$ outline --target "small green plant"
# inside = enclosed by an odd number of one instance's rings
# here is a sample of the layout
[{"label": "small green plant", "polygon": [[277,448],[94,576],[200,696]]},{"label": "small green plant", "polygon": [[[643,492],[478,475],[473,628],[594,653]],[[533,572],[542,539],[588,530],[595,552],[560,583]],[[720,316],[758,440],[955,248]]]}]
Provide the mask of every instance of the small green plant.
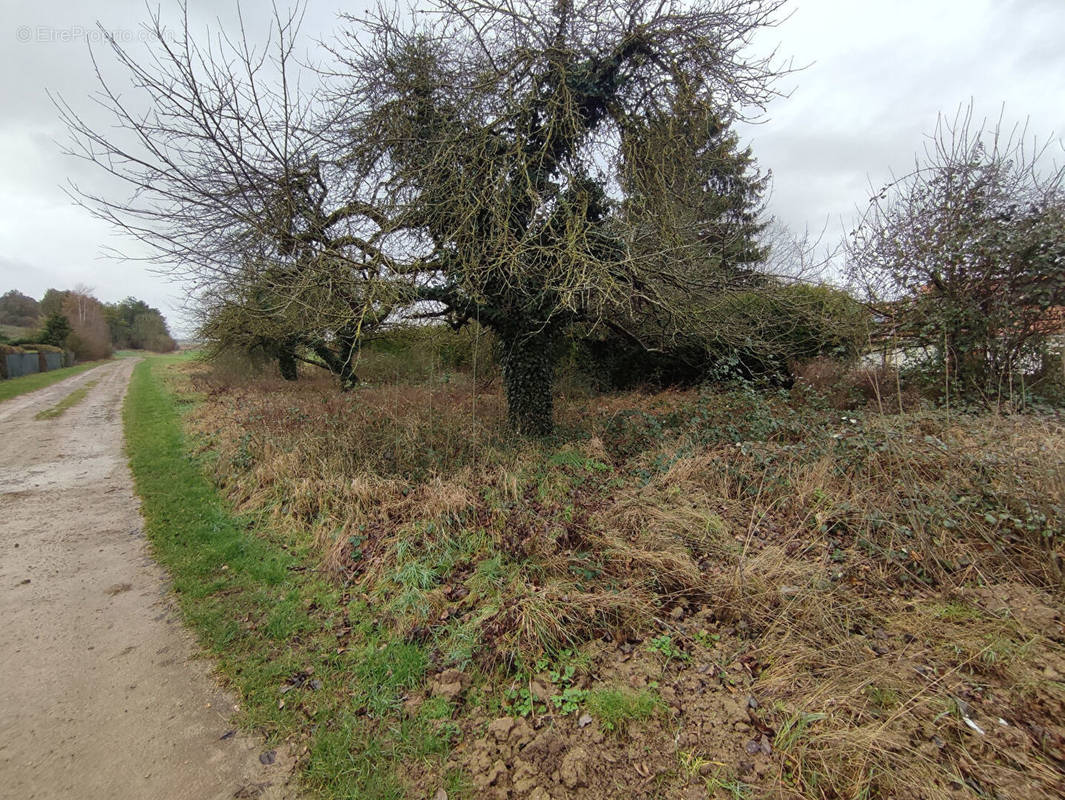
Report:
[{"label": "small green plant", "polygon": [[983,614],[981,610],[972,606],[959,602],[951,602],[933,606],[932,610],[933,616],[944,621],[957,623],[968,622],[982,618]]},{"label": "small green plant", "polygon": [[496,554],[477,563],[474,573],[469,579],[468,584],[472,590],[479,594],[486,595],[503,588],[511,577],[514,570],[505,562],[502,554]]},{"label": "small green plant", "polygon": [[246,431],[241,437],[235,453],[231,459],[231,463],[234,468],[238,470],[245,471],[249,470],[254,464],[254,458],[251,452],[252,434]]},{"label": "small green plant", "polygon": [[469,800],[475,796],[475,786],[471,778],[467,772],[461,769],[451,769],[445,774],[444,781],[445,789],[449,800]]},{"label": "small green plant", "polygon": [[717,763],[701,756],[693,750],[689,751],[678,751],[678,757],[681,768],[684,774],[689,777],[694,777],[699,776],[705,767]]},{"label": "small green plant", "polygon": [[454,710],[453,704],[446,698],[442,696],[434,696],[426,699],[421,705],[418,711],[420,717],[427,720],[433,720],[450,719]]},{"label": "small green plant", "polygon": [[825,713],[813,713],[799,711],[790,716],[779,729],[774,740],[774,750],[786,752],[795,746],[807,729],[815,723],[828,718]]},{"label": "small green plant", "polygon": [[546,706],[535,698],[527,686],[512,686],[505,690],[504,694],[511,713],[523,717],[528,717],[536,713],[546,712]]},{"label": "small green plant", "polygon": [[577,688],[571,686],[563,689],[562,693],[551,697],[551,702],[560,713],[567,715],[576,712],[586,700],[588,695],[587,690]]},{"label": "small green plant", "polygon": [[608,465],[600,461],[583,456],[581,453],[571,449],[565,449],[557,452],[548,459],[549,463],[555,466],[565,466],[572,467],[588,471],[597,471],[602,472],[611,469]]},{"label": "small green plant", "polygon": [[752,796],[752,787],[742,782],[735,778],[727,778],[716,773],[706,779],[705,783],[708,794],[712,797],[716,796],[719,791],[724,793],[733,800],[745,800]]},{"label": "small green plant", "polygon": [[888,687],[882,687],[874,685],[870,685],[865,688],[865,693],[871,704],[877,709],[881,711],[889,711],[899,705],[901,701],[899,694],[895,689]]},{"label": "small green plant", "polygon": [[536,662],[536,670],[541,673],[546,672],[549,681],[557,686],[566,687],[572,683],[576,673],[576,664],[566,662],[572,657],[572,651],[567,649],[560,652],[557,663],[553,664],[548,659],[542,658]]},{"label": "small green plant", "polygon": [[678,645],[673,640],[671,636],[667,634],[662,634],[649,640],[647,647],[648,651],[659,655],[663,657],[667,665],[671,660],[690,661],[691,656]]},{"label": "small green plant", "polygon": [[720,640],[720,634],[716,633],[711,633],[705,630],[700,630],[693,635],[694,641],[701,646],[708,649],[712,649]]}]

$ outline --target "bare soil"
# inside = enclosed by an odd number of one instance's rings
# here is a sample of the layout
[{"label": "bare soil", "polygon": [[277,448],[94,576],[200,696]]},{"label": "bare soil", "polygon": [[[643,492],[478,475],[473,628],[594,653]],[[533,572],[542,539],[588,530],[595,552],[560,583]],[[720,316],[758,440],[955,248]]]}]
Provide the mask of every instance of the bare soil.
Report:
[{"label": "bare soil", "polygon": [[[123,450],[121,404],[136,360],[129,359],[107,364],[47,388],[0,404],[0,639],[0,796],[11,798],[144,798],[201,800],[240,797],[288,798],[296,795],[289,783],[291,761],[283,750],[269,750],[257,739],[232,732],[233,700],[217,686],[191,638],[181,625],[162,570],[151,558]],[[37,421],[34,414],[55,404],[81,385],[98,379],[86,399],[57,418]]]}]

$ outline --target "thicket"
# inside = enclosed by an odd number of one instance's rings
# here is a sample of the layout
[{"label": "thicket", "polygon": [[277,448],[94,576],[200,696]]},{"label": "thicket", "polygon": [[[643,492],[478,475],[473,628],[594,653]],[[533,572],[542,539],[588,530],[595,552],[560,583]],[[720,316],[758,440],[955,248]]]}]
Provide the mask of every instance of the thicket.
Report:
[{"label": "thicket", "polygon": [[30,332],[13,338],[12,344],[43,344],[71,351],[80,360],[94,360],[109,357],[115,349],[142,349],[158,352],[170,352],[177,348],[161,312],[132,296],[114,304],[101,303],[87,288],[80,287],[73,290],[47,289],[40,302],[12,290],[0,297],[0,324],[16,325]]}]

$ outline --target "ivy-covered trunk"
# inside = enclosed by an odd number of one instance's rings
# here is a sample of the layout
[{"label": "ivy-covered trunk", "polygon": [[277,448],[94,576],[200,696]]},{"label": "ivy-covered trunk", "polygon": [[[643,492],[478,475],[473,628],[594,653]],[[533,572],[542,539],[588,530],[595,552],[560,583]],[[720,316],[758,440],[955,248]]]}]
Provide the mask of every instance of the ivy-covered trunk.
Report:
[{"label": "ivy-covered trunk", "polygon": [[502,339],[500,361],[510,422],[521,434],[532,436],[542,436],[550,434],[553,429],[553,383],[555,363],[554,339],[550,332],[537,332],[513,336]]},{"label": "ivy-covered trunk", "polygon": [[279,369],[282,378],[287,381],[294,381],[298,380],[298,364],[294,353],[290,348],[282,347],[277,354]]},{"label": "ivy-covered trunk", "polygon": [[353,343],[342,342],[342,346],[348,345],[338,353],[325,343],[320,342],[313,345],[313,350],[327,369],[339,379],[341,391],[349,391],[359,384],[359,378],[355,371],[355,361],[356,351]]}]

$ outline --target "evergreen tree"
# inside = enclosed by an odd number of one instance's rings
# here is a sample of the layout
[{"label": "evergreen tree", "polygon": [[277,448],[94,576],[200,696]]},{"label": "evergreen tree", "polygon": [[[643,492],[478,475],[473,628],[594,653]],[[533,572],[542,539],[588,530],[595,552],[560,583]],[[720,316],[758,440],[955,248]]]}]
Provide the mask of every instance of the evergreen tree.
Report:
[{"label": "evergreen tree", "polygon": [[46,318],[43,329],[39,337],[40,343],[65,348],[69,337],[73,331],[71,324],[65,315],[57,312],[51,314]]}]

